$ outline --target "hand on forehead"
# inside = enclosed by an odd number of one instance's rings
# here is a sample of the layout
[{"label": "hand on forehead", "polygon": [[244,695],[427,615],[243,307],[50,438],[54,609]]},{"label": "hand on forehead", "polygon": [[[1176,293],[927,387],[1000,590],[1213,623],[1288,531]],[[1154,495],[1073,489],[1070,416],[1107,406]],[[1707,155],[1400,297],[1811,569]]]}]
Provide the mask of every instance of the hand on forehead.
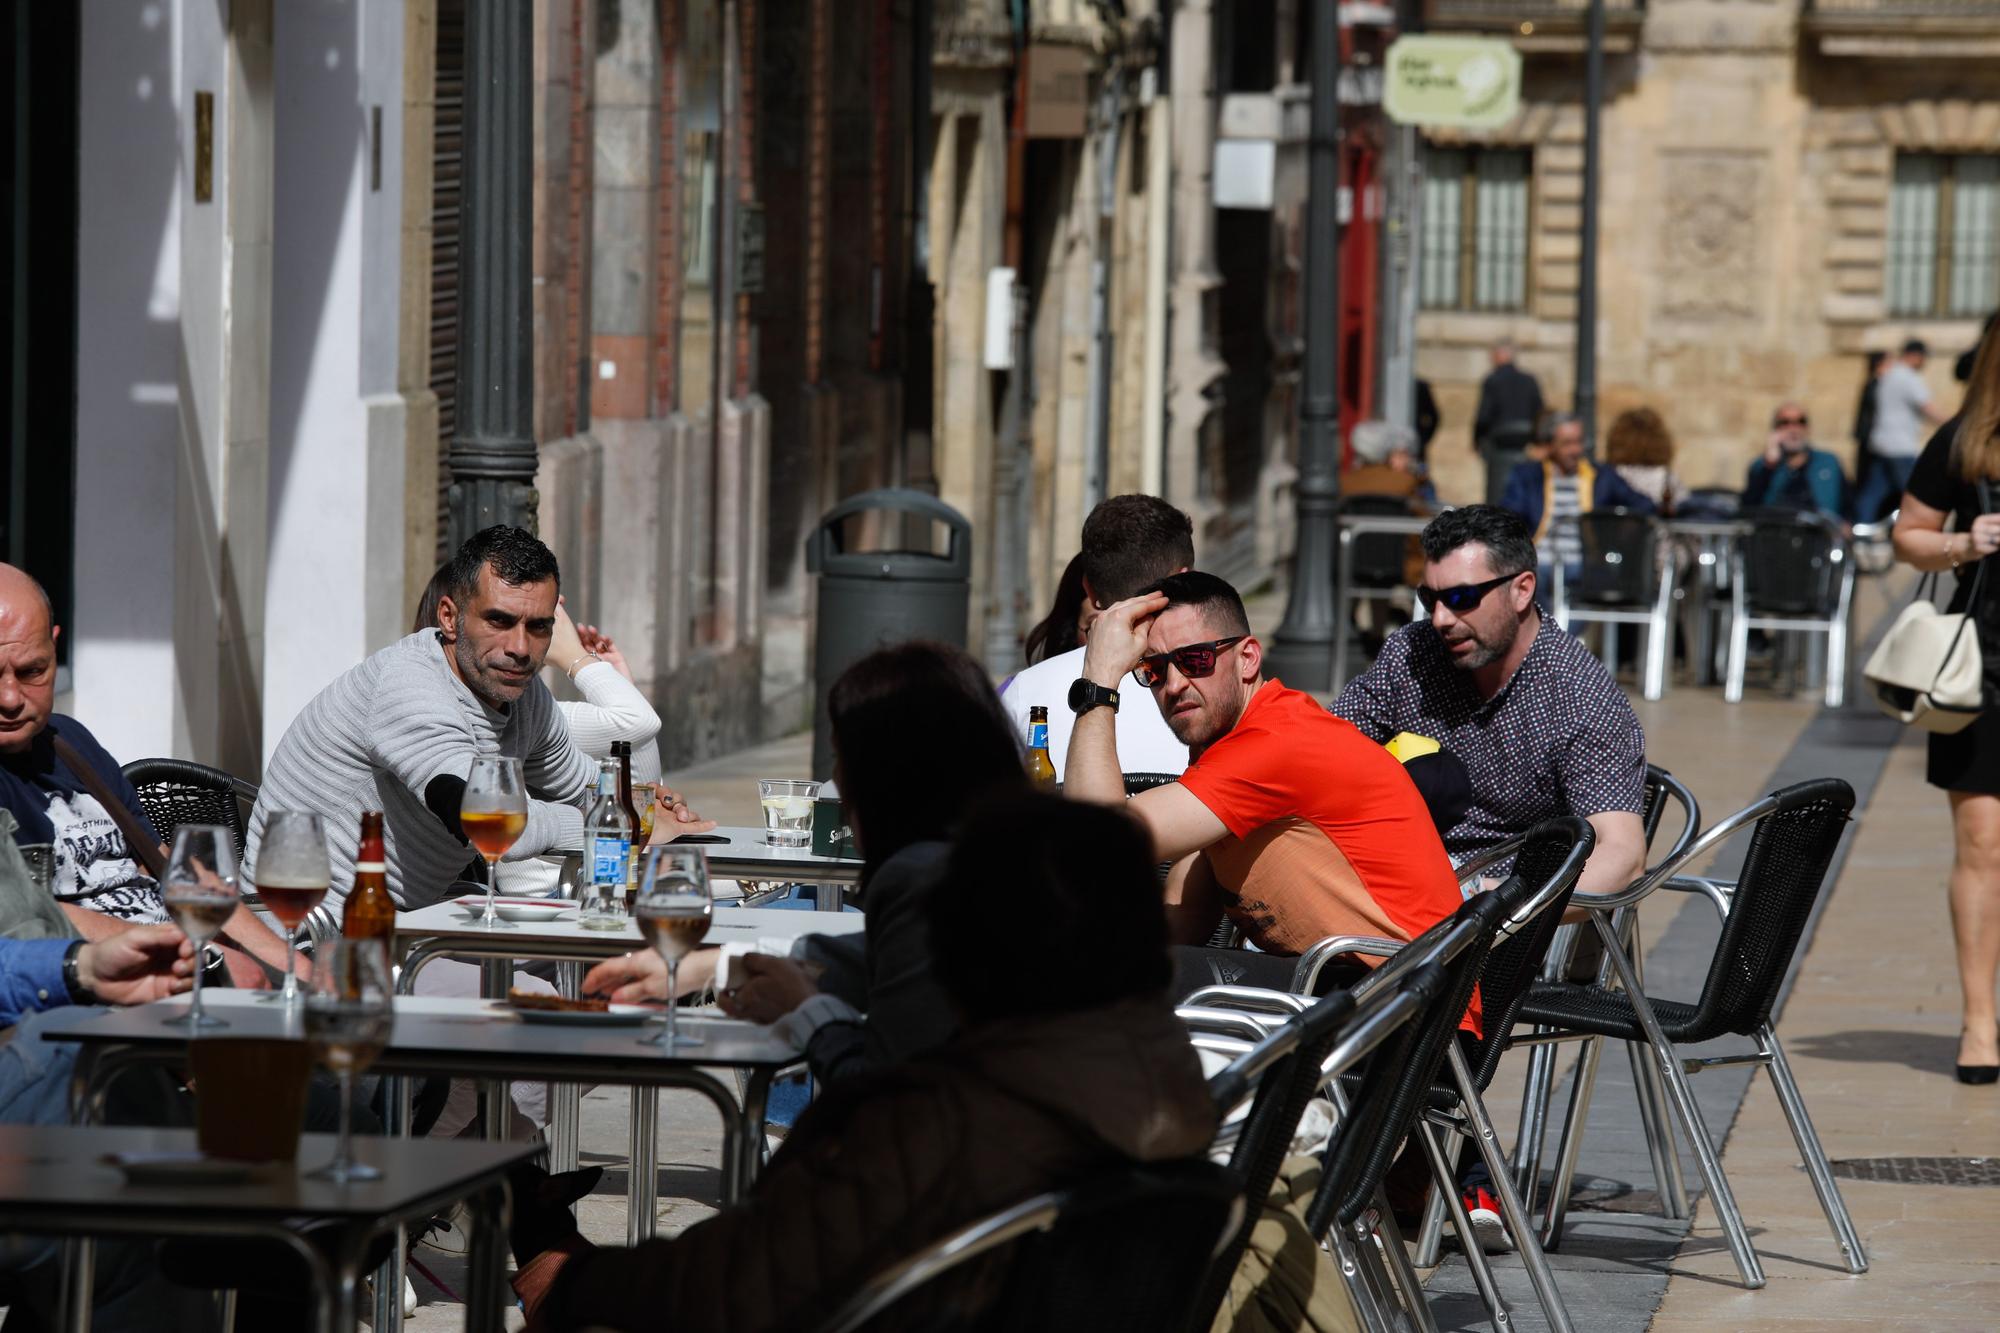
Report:
[{"label": "hand on forehead", "polygon": [[1181,605],[1169,607],[1153,619],[1149,627],[1146,647],[1149,653],[1165,652],[1190,644],[1210,641],[1219,636],[1209,632],[1201,608]]}]

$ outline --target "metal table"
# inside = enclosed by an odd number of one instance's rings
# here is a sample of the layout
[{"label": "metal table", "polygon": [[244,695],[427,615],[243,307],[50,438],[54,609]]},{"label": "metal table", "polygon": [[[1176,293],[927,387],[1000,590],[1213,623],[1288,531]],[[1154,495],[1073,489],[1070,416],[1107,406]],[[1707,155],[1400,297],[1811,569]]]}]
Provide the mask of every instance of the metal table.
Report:
[{"label": "metal table", "polygon": [[[358,1328],[358,1295],[366,1249],[375,1235],[468,1199],[474,1218],[468,1282],[467,1329],[496,1333],[503,1327],[507,1204],[504,1176],[510,1166],[533,1155],[534,1145],[356,1139],[355,1156],[383,1172],[380,1180],[339,1185],[306,1177],[296,1167],[312,1168],[333,1156],[332,1135],[304,1135],[295,1167],[272,1167],[239,1184],[133,1184],[99,1158],[113,1152],[188,1152],[197,1147],[194,1130],[12,1125],[0,1129],[0,1226],[14,1232],[74,1237],[63,1326],[82,1331],[90,1328],[93,1238],[100,1236],[263,1237],[280,1241],[302,1257],[313,1278],[317,1328],[328,1333]],[[326,1221],[336,1228],[334,1243],[322,1249],[297,1229],[301,1220]]]},{"label": "metal table", "polygon": [[[773,1076],[799,1059],[796,1049],[764,1027],[723,1017],[683,1013],[680,1030],[703,1038],[704,1045],[672,1051],[640,1042],[652,1027],[587,1028],[531,1024],[487,1000],[397,996],[395,1028],[373,1071],[391,1075],[435,1075],[507,1082],[516,1079],[634,1087],[655,1094],[663,1086],[697,1091],[715,1105],[722,1122],[722,1198],[733,1202],[747,1187],[760,1164],[766,1095]],[[187,1006],[178,998],[127,1010],[81,1009],[41,1028],[45,1039],[83,1042],[72,1099],[73,1117],[84,1124],[96,1118],[111,1077],[132,1064],[180,1060],[185,1054],[187,1030],[164,1025]],[[203,999],[230,1023],[226,1036],[285,1037],[299,1031],[284,1006],[258,1002],[252,992],[218,990]],[[646,1126],[634,1125],[635,1154],[629,1195],[634,1221],[628,1228],[628,1240],[650,1237],[657,1193],[652,1170],[654,1138],[650,1114]],[[376,1327],[386,1332],[399,1327],[403,1253],[399,1245],[390,1266],[395,1274],[378,1282]],[[408,1083],[388,1098],[391,1135],[408,1133]],[[741,1102],[717,1074],[718,1069],[744,1070],[747,1080]],[[815,918],[817,913],[773,913]]]}]

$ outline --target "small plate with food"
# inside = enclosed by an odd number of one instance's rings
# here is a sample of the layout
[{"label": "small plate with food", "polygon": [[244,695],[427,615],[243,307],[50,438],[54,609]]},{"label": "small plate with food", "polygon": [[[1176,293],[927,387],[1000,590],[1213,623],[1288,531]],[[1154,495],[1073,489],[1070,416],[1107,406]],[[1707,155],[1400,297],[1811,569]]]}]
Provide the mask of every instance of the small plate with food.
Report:
[{"label": "small plate with food", "polygon": [[[494,899],[495,913],[500,919],[518,923],[543,923],[556,920],[575,911],[578,904],[567,900],[502,896]],[[484,916],[486,897],[468,895],[454,900],[456,906],[475,916]]]},{"label": "small plate with food", "polygon": [[646,1006],[612,1003],[601,998],[570,999],[560,996],[526,991],[516,988],[509,991],[506,1007],[524,1022],[560,1026],[637,1026],[656,1016],[656,1010]]}]

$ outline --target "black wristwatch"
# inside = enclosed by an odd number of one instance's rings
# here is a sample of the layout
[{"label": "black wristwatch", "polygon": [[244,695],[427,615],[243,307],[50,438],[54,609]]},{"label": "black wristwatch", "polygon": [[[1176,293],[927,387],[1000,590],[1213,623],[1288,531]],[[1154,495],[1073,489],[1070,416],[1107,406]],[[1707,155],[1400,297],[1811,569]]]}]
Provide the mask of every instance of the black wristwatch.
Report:
[{"label": "black wristwatch", "polygon": [[62,963],[61,974],[71,1005],[95,1005],[100,1002],[95,993],[82,983],[80,976],[79,959],[84,942],[79,940],[72,943],[65,953]]},{"label": "black wristwatch", "polygon": [[1084,678],[1079,678],[1071,685],[1068,697],[1068,705],[1074,714],[1080,716],[1099,706],[1109,706],[1115,714],[1119,704],[1119,694],[1117,690],[1102,686]]}]

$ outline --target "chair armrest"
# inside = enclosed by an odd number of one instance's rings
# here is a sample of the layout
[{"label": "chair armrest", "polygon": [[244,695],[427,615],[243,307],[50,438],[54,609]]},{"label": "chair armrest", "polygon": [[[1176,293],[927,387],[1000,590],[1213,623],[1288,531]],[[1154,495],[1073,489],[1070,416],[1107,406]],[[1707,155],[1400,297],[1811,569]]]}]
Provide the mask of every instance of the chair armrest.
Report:
[{"label": "chair armrest", "polygon": [[1279,1025],[1286,1020],[1274,1017],[1262,1022],[1257,1016],[1238,1010],[1184,1005],[1176,1008],[1176,1016],[1195,1034],[1241,1038],[1252,1043],[1262,1040],[1271,1028]]},{"label": "chair armrest", "polygon": [[1189,994],[1180,1002],[1183,1007],[1210,1007],[1273,1015],[1280,1018],[1287,1018],[1309,1007],[1309,1000],[1290,992],[1238,985],[1220,984],[1201,988]]},{"label": "chair armrest", "polygon": [[1294,994],[1307,996],[1315,993],[1320,973],[1331,958],[1346,954],[1359,954],[1387,959],[1405,947],[1405,942],[1381,937],[1347,936],[1333,936],[1320,940],[1300,955],[1294,973],[1292,989]]},{"label": "chair armrest", "polygon": [[876,1276],[820,1326],[822,1333],[846,1333],[861,1328],[903,1296],[944,1271],[993,1248],[1031,1232],[1047,1230],[1057,1222],[1062,1200],[1058,1194],[1043,1194],[979,1220],[935,1242]]},{"label": "chair armrest", "polygon": [[1702,895],[1717,911],[1720,918],[1726,919],[1729,913],[1737,881],[1724,881],[1702,876],[1677,876],[1664,883],[1661,887],[1672,891]]}]

